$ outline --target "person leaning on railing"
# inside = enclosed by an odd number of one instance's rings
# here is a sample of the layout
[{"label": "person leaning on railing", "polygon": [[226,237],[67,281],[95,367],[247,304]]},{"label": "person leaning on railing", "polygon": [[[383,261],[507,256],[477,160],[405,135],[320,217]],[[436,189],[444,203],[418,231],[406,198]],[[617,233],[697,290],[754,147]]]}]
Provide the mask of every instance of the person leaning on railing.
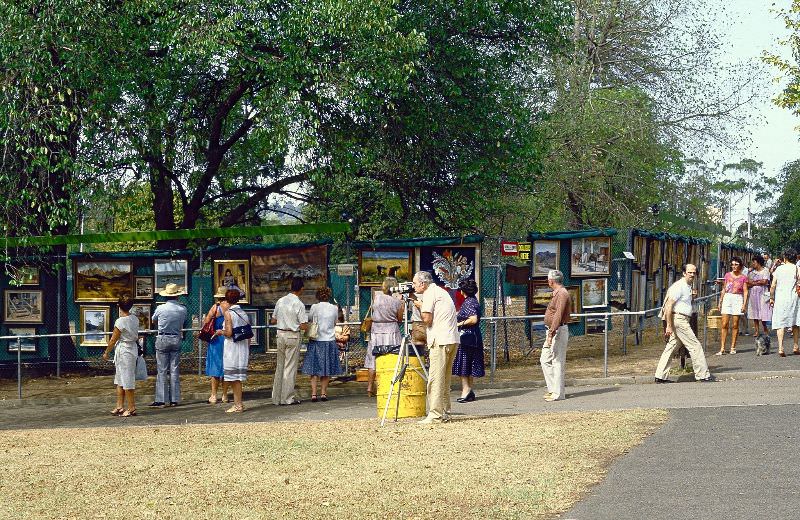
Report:
[{"label": "person leaning on railing", "polygon": [[[124,294],[118,299],[119,311],[119,317],[115,322],[113,332],[102,355],[104,360],[108,360],[110,352],[115,348],[114,357],[115,371],[114,382],[116,389],[117,400],[115,409],[111,411],[112,415],[125,417],[136,416],[135,391],[135,376],[138,353],[138,343],[139,321],[137,317],[129,312],[133,305],[133,300],[129,294]],[[124,400],[127,400],[128,408],[123,408]]]}]

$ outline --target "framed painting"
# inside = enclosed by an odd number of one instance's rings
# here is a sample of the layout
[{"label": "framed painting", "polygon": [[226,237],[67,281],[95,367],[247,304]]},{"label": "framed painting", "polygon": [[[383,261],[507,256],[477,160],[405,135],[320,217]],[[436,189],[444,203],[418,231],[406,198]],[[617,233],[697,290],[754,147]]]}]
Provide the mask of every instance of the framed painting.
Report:
[{"label": "framed painting", "polygon": [[475,246],[444,246],[440,247],[420,247],[419,270],[431,272],[434,282],[449,292],[458,309],[465,299],[458,289],[461,282],[468,279],[474,279],[480,292],[480,248]]},{"label": "framed painting", "polygon": [[536,240],[533,244],[533,277],[546,276],[550,270],[557,270],[559,265],[560,251],[560,241],[554,240]]},{"label": "framed painting", "polygon": [[589,335],[596,334],[603,334],[605,331],[606,319],[602,317],[587,317],[585,321],[585,334]]},{"label": "framed painting", "polygon": [[36,335],[36,328],[21,328],[9,327],[8,330],[7,335],[20,337],[19,343],[15,340],[12,339],[8,340],[7,351],[9,353],[18,351],[25,353],[35,353],[38,349],[38,339],[28,337]]},{"label": "framed painting", "polygon": [[[245,310],[244,312],[246,313],[249,319],[251,326],[255,327],[255,326],[259,325],[258,316],[259,312],[256,310]],[[255,346],[259,345],[259,335],[260,329],[253,328],[254,336],[250,339],[249,346]]]},{"label": "framed painting", "polygon": [[225,286],[229,289],[235,289],[239,291],[240,297],[239,303],[249,303],[250,299],[250,263],[248,259],[239,259],[229,260],[214,260],[213,287],[215,291],[217,287]]},{"label": "framed painting", "polygon": [[39,290],[30,290],[6,289],[4,293],[4,323],[22,323],[43,324],[43,291]]},{"label": "framed painting", "polygon": [[139,331],[150,330],[151,326],[151,319],[152,313],[150,304],[138,304],[138,303],[131,306],[130,313],[138,318],[139,322]]},{"label": "framed painting", "polygon": [[98,261],[74,261],[74,301],[79,302],[116,302],[122,294],[134,294],[132,265],[131,261],[102,260]]},{"label": "framed painting", "polygon": [[[581,289],[580,286],[565,286],[570,296],[572,310],[571,314],[578,314],[582,313],[582,309],[580,293]],[[569,322],[570,323],[579,323],[581,318],[577,317],[571,316]]]},{"label": "framed painting", "polygon": [[268,352],[277,352],[277,340],[276,338],[277,334],[275,328],[270,329],[270,320],[272,316],[273,310],[267,308],[264,313],[264,323],[267,327],[264,329],[265,351]]},{"label": "framed painting", "polygon": [[38,267],[28,266],[21,266],[15,269],[12,269],[11,278],[18,284],[22,286],[36,286],[40,285],[40,270]]},{"label": "framed painting", "polygon": [[571,239],[571,277],[583,277],[606,276],[610,274],[611,237],[586,237],[588,238]]},{"label": "framed painting", "polygon": [[154,280],[154,294],[164,290],[167,284],[171,283],[176,284],[181,292],[188,293],[188,261],[184,259],[155,259],[154,264],[155,277]]},{"label": "framed painting", "polygon": [[85,335],[80,336],[80,342],[81,346],[106,346],[108,341],[110,329],[110,322],[111,306],[99,306],[81,305],[79,309],[80,329],[80,333]]},{"label": "framed painting", "polygon": [[135,276],[134,295],[134,299],[154,299],[154,279],[150,276]]},{"label": "framed painting", "polygon": [[549,286],[546,280],[531,279],[528,283],[528,314],[537,315],[543,315],[552,297],[552,290]]},{"label": "framed painting", "polygon": [[326,286],[328,282],[328,245],[312,245],[314,246],[279,249],[262,252],[252,252],[250,260],[251,277],[250,294],[250,304],[256,306],[273,307],[279,298],[287,294],[291,287],[291,280],[295,277],[302,277],[304,281],[304,287],[299,299],[307,306],[316,303],[315,293],[317,289]]},{"label": "framed painting", "polygon": [[608,303],[607,278],[599,278],[595,279],[585,279],[581,281],[582,295],[582,308],[590,308],[607,307]]},{"label": "framed painting", "polygon": [[629,309],[632,311],[636,311],[640,310],[640,304],[641,300],[639,295],[640,277],[640,271],[636,270],[632,270],[630,279],[631,283],[629,290]]},{"label": "framed painting", "polygon": [[392,250],[360,250],[358,258],[358,273],[359,277],[358,284],[362,286],[380,286],[386,276],[395,277],[399,283],[411,281],[413,274],[413,249],[394,249]]}]

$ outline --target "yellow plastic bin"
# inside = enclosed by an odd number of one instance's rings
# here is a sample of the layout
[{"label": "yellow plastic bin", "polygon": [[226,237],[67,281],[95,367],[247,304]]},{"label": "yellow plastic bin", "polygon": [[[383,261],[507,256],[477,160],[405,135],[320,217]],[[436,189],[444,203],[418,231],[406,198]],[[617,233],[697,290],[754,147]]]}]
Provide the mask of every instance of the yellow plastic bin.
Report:
[{"label": "yellow plastic bin", "polygon": [[[387,419],[394,419],[414,417],[422,417],[426,415],[426,385],[419,360],[416,356],[409,356],[409,365],[405,372],[403,379],[395,385],[387,413]],[[384,410],[391,386],[398,358],[398,354],[385,354],[376,357],[377,389],[377,413],[379,418],[383,417]],[[400,394],[399,409],[397,405],[398,389]]]}]

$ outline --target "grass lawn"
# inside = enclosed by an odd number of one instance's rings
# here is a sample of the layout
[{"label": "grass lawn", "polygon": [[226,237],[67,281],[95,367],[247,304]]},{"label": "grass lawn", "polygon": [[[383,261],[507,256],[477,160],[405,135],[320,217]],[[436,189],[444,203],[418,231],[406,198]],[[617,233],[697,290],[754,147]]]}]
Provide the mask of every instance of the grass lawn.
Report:
[{"label": "grass lawn", "polygon": [[376,420],[141,427],[8,431],[0,433],[0,462],[2,466],[0,518],[221,518],[250,519],[273,518],[454,518],[551,518],[568,509],[605,475],[611,461],[640,443],[666,420],[667,413],[658,409],[615,412],[560,413],[464,419],[438,426],[422,426],[406,420],[381,428]]}]

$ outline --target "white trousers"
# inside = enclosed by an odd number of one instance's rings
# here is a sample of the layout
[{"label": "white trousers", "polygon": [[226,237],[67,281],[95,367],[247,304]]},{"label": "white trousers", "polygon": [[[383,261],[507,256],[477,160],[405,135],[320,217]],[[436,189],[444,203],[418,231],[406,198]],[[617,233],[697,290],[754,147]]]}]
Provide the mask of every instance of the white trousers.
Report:
[{"label": "white trousers", "polygon": [[552,394],[552,400],[561,400],[565,398],[565,366],[569,334],[568,325],[562,325],[557,331],[551,342],[547,335],[540,357],[540,361],[548,391]]},{"label": "white trousers", "polygon": [[702,346],[691,328],[689,317],[681,314],[673,314],[673,333],[667,343],[659,361],[654,377],[661,379],[667,379],[669,365],[675,349],[682,345],[686,347],[692,359],[692,364],[696,380],[704,379],[710,376],[704,352]]}]

